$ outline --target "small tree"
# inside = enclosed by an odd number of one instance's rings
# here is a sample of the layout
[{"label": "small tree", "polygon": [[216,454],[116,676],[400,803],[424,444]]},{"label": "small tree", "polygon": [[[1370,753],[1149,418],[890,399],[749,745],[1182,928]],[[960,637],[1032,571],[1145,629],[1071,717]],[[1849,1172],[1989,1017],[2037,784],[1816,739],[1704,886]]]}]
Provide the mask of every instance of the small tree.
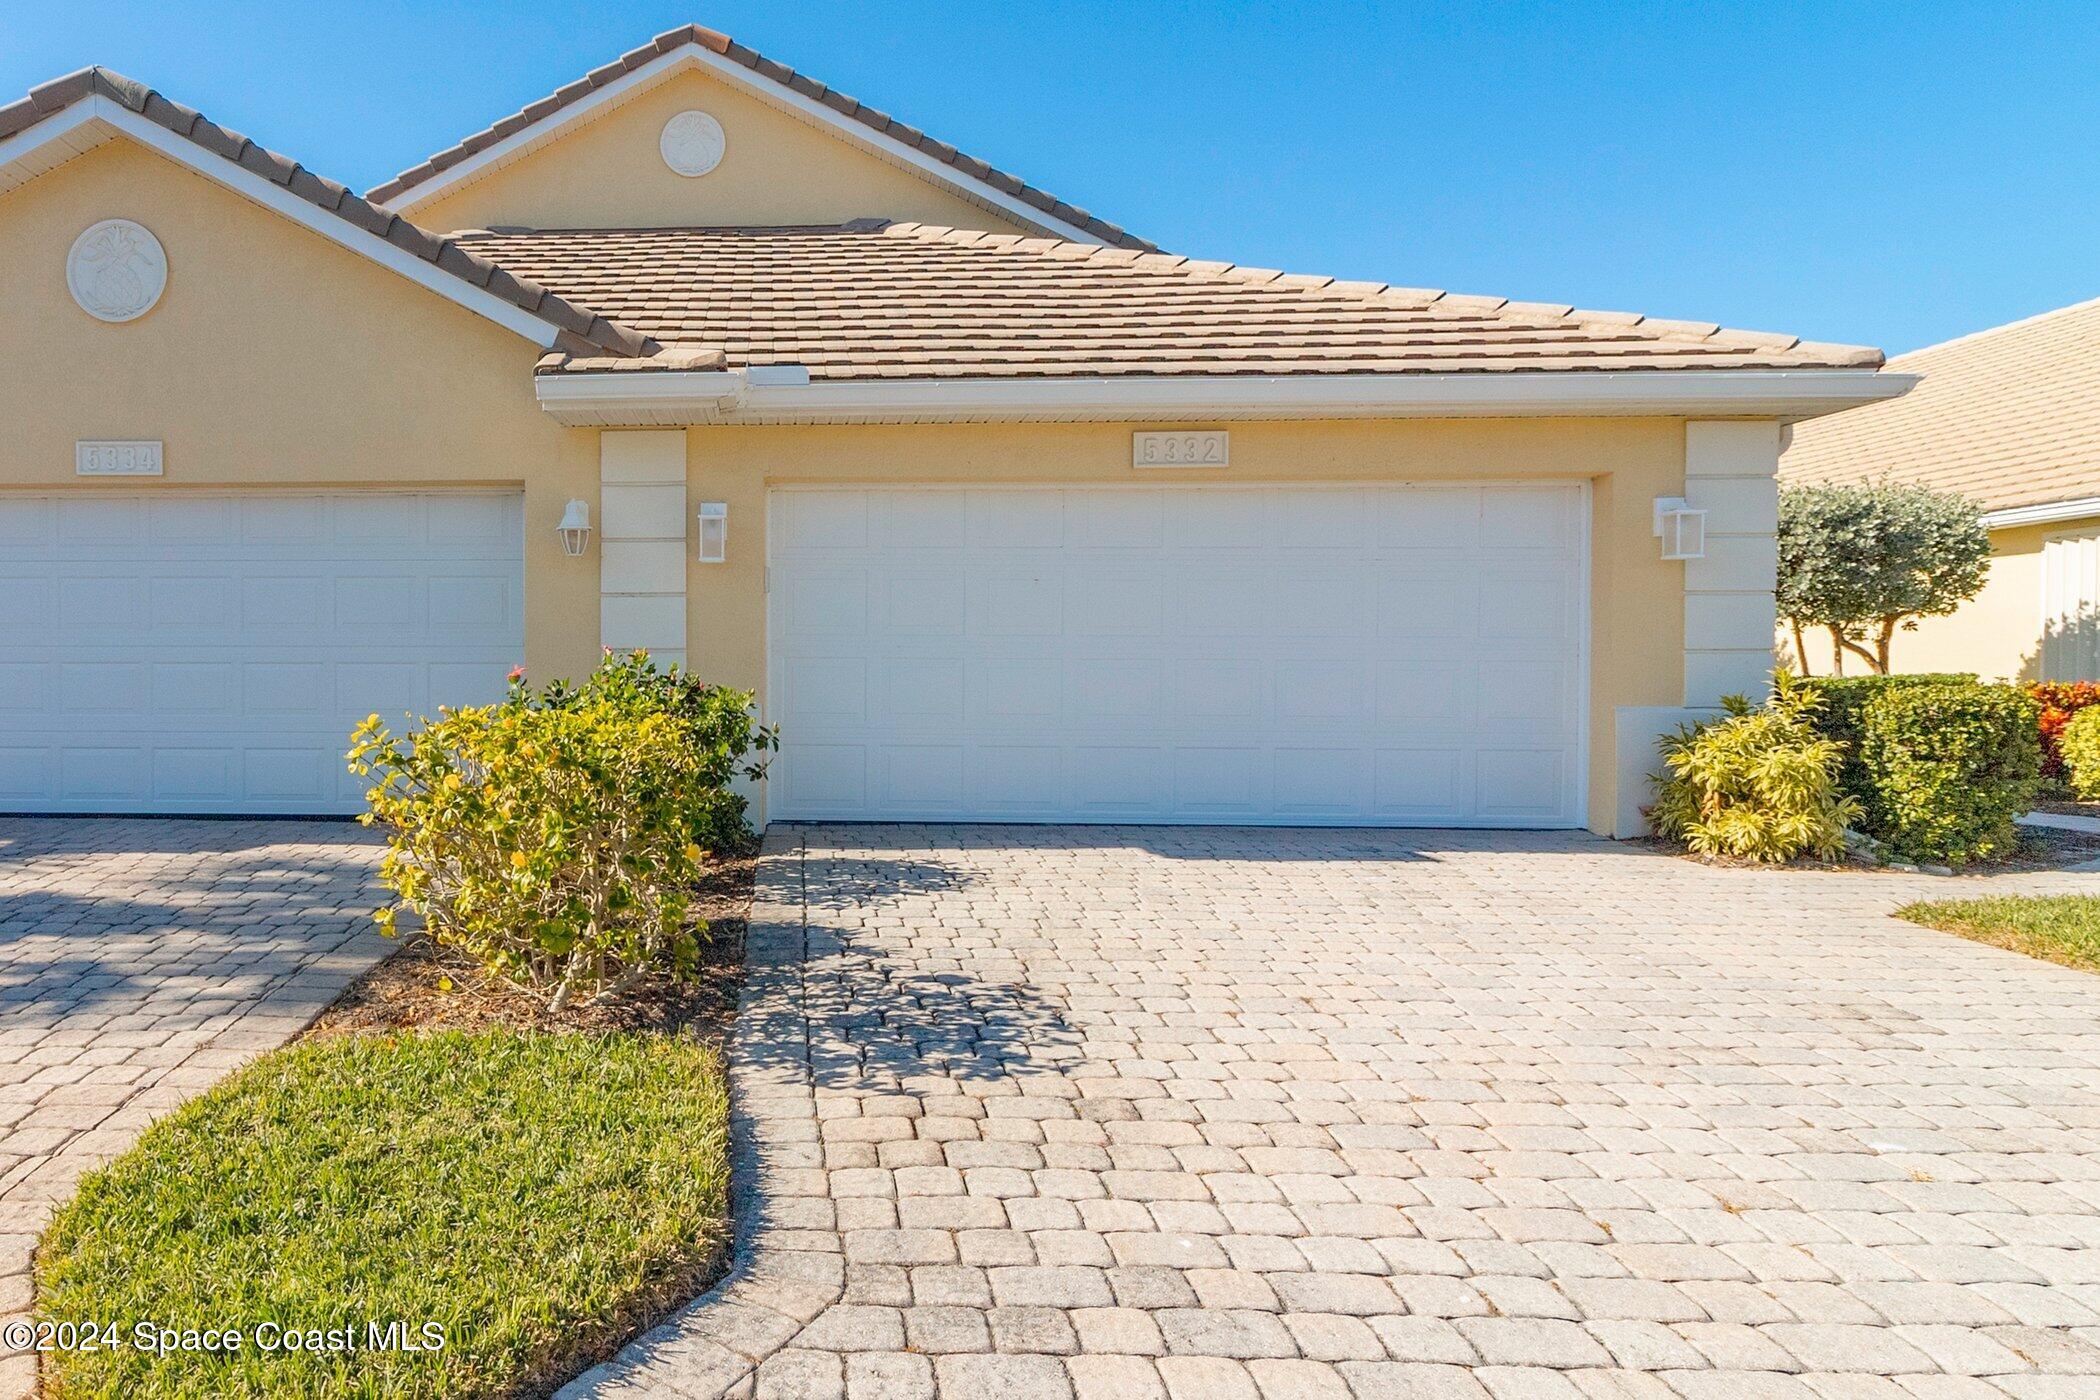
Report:
[{"label": "small tree", "polygon": [[1847,651],[1861,659],[1878,675],[1889,672],[1891,641],[1896,630],[1914,630],[1919,617],[1948,615],[1982,588],[1991,544],[1976,507],[1964,498],[1918,486],[1868,485],[1785,488],[1780,494],[1777,610],[1789,627],[1804,675],[1810,671],[1803,633],[1812,626],[1826,629],[1832,638],[1836,673],[1842,674]]}]

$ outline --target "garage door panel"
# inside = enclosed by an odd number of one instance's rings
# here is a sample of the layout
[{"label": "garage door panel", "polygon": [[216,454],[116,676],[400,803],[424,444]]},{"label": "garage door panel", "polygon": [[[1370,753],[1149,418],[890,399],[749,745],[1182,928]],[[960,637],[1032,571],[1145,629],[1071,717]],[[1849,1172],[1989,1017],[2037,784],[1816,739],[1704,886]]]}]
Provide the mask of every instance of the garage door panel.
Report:
[{"label": "garage door panel", "polygon": [[1387,550],[1459,551],[1471,548],[1478,543],[1481,516],[1480,493],[1476,488],[1440,488],[1425,490],[1403,489],[1371,493],[1373,507],[1368,513],[1375,522],[1375,538]]},{"label": "garage door panel", "polygon": [[1267,754],[1248,746],[1181,747],[1174,751],[1174,811],[1176,815],[1222,821],[1254,818],[1267,807]]},{"label": "garage door panel", "polygon": [[962,637],[968,630],[968,581],[956,576],[952,568],[945,572],[915,571],[890,577],[879,595],[882,605],[871,621],[875,631],[894,637]]},{"label": "garage door panel", "polygon": [[325,503],[321,498],[259,494],[238,499],[242,544],[252,546],[317,546],[326,538],[327,522]]},{"label": "garage door panel", "polygon": [[59,752],[60,796],[73,799],[100,799],[121,798],[147,789],[147,752],[141,748],[100,746],[62,747]]},{"label": "garage door panel", "polygon": [[[1569,825],[1579,822],[1584,569],[1580,487],[1431,487],[781,491],[775,497],[769,630],[773,713],[784,729],[770,805],[776,817]],[[810,656],[864,659],[871,685],[814,673]],[[924,549],[899,550],[885,537],[897,521],[921,521]],[[872,628],[843,626],[869,594],[881,600]],[[841,522],[874,521],[858,548]],[[965,542],[951,544],[958,500]]]},{"label": "garage door panel", "polygon": [[934,815],[955,809],[965,801],[964,751],[959,745],[909,744],[885,744],[876,754],[874,765],[876,771],[874,801],[903,815]]},{"label": "garage door panel", "polygon": [[882,659],[876,663],[880,678],[874,697],[874,715],[880,717],[892,733],[911,736],[952,736],[959,730],[965,719],[966,667],[958,657],[906,657]]},{"label": "garage door panel", "polygon": [[152,546],[175,550],[212,550],[230,546],[239,539],[240,523],[236,504],[231,498],[213,497],[171,496],[155,505],[147,518],[148,535]]},{"label": "garage door panel", "polygon": [[48,552],[54,535],[53,516],[54,504],[48,497],[27,497],[6,493],[0,495],[0,544],[5,546],[13,557],[36,557]]},{"label": "garage door panel", "polygon": [[981,549],[1056,550],[1065,544],[1064,500],[1060,495],[998,491],[971,491],[967,496],[966,546]]},{"label": "garage door panel", "polygon": [[1483,815],[1513,820],[1548,820],[1558,809],[1566,780],[1566,754],[1547,748],[1511,749],[1484,749],[1477,755],[1477,804]]},{"label": "garage door panel", "polygon": [[1068,498],[1066,513],[1067,543],[1074,548],[1121,551],[1157,549],[1165,540],[1165,492],[1136,490],[1120,492],[1096,492]]},{"label": "garage door panel", "polygon": [[1326,748],[1302,746],[1278,747],[1273,756],[1274,810],[1280,817],[1304,819],[1359,819],[1370,811],[1370,774],[1362,746],[1352,745]]},{"label": "garage door panel", "polygon": [[1263,670],[1258,663],[1246,660],[1195,658],[1181,661],[1170,672],[1168,722],[1171,729],[1202,731],[1215,728],[1238,733],[1262,721],[1265,695]]},{"label": "garage door panel", "polygon": [[41,713],[45,704],[43,694],[52,683],[50,666],[42,663],[0,662],[0,718],[12,713]]},{"label": "garage door panel", "polygon": [[19,802],[38,799],[54,791],[55,751],[48,746],[0,746],[0,801]]},{"label": "garage door panel", "polygon": [[1165,710],[1165,680],[1163,663],[1153,658],[1097,658],[1067,661],[1064,671],[1065,708],[1062,718],[1075,727],[1092,728],[1107,724],[1135,726],[1154,731],[1163,725]]},{"label": "garage door panel", "polygon": [[966,759],[966,799],[971,809],[1011,817],[1039,817],[1069,809],[1064,778],[1064,752],[1059,746],[989,743],[972,747]]},{"label": "garage door panel", "polygon": [[152,753],[154,795],[166,799],[203,799],[213,801],[230,801],[239,795],[236,777],[239,756],[229,748],[181,749],[157,749]]},{"label": "garage door panel", "polygon": [[1470,755],[1456,747],[1426,747],[1378,749],[1373,760],[1374,789],[1370,817],[1379,821],[1437,823],[1449,819],[1448,814],[1465,809],[1471,771]]},{"label": "garage door panel", "polygon": [[1063,581],[1064,611],[1070,635],[1081,638],[1142,636],[1154,637],[1159,634],[1167,605],[1167,581],[1156,571],[1142,572],[1109,566],[1096,570],[1066,571]]},{"label": "garage door panel", "polygon": [[1360,549],[1376,542],[1372,518],[1365,508],[1367,493],[1352,490],[1300,491],[1260,492],[1256,506],[1265,514],[1268,543],[1275,548],[1292,551],[1347,551]]},{"label": "garage door panel", "polygon": [[893,550],[923,549],[949,551],[961,549],[967,541],[967,499],[961,492],[936,493],[885,493],[870,497],[866,516],[877,539]]},{"label": "garage door panel", "polygon": [[136,553],[146,542],[142,504],[136,498],[112,496],[87,496],[63,500],[58,507],[57,540],[60,545],[93,553]]},{"label": "garage door panel", "polygon": [[[447,705],[500,699],[506,672],[523,657],[521,503],[516,493],[154,494],[94,499],[118,510],[74,512],[74,501],[46,497],[49,519],[74,518],[78,540],[108,541],[110,521],[131,521],[146,544],[115,560],[101,544],[47,542],[34,576],[58,600],[41,627],[9,643],[16,656],[0,690],[0,804],[14,810],[221,812],[332,812],[360,808],[364,784],[341,770],[350,728],[370,712],[394,722]],[[387,533],[424,543],[401,559],[377,559],[371,541]],[[429,540],[454,540],[436,555]]]},{"label": "garage door panel", "polygon": [[982,601],[970,620],[971,630],[992,636],[1054,637],[1062,633],[1064,615],[1058,574],[1049,570],[1034,570],[1026,572],[983,572],[974,579],[973,596]]},{"label": "garage door panel", "polygon": [[1089,820],[1157,820],[1167,816],[1172,777],[1171,751],[1158,746],[1100,744],[1075,746],[1070,755],[1074,812]]},{"label": "garage door panel", "polygon": [[984,658],[965,666],[965,724],[970,729],[990,734],[1057,724],[1061,713],[1062,667],[1057,660],[1029,656],[1025,658]]}]

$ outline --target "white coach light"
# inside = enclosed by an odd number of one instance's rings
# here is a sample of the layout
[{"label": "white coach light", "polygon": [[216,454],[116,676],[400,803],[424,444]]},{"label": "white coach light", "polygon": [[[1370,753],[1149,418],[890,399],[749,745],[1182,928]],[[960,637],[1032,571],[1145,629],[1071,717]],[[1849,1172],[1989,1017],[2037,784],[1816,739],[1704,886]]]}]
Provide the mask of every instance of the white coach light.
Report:
[{"label": "white coach light", "polygon": [[1706,510],[1691,508],[1683,498],[1657,498],[1654,502],[1654,534],[1662,540],[1662,559],[1667,560],[1690,560],[1704,558],[1706,550],[1705,541]]},{"label": "white coach light", "polygon": [[591,528],[587,503],[580,499],[570,499],[557,529],[565,554],[573,557],[582,555],[586,549]]},{"label": "white coach light", "polygon": [[726,538],[728,507],[726,502],[703,502],[698,509],[698,563],[726,563]]}]

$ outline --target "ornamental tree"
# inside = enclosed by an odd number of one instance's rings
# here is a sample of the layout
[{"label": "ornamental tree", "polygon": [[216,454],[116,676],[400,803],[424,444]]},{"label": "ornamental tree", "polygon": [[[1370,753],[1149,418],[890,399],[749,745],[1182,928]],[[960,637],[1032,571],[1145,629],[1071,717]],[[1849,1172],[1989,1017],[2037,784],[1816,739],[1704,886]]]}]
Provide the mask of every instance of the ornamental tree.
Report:
[{"label": "ornamental tree", "polygon": [[1859,486],[1813,486],[1782,489],[1779,506],[1777,612],[1790,628],[1803,673],[1810,671],[1803,635],[1811,626],[1826,629],[1832,638],[1836,673],[1842,674],[1847,652],[1859,658],[1877,675],[1889,672],[1891,640],[1897,630],[1914,630],[1920,617],[1948,615],[1982,588],[1991,544],[1977,508],[1964,498],[1918,486],[1879,484]]}]

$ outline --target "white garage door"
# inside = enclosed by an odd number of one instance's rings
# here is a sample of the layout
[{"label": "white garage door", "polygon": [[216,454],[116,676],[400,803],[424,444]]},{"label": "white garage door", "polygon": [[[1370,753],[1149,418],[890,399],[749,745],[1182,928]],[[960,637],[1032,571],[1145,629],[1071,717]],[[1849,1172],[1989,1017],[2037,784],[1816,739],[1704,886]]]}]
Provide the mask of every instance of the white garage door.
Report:
[{"label": "white garage door", "polygon": [[770,715],[783,729],[769,807],[775,818],[1526,826],[1573,826],[1583,819],[1587,510],[1582,485],[1430,485],[1330,488],[780,490],[769,515]]},{"label": "white garage door", "polygon": [[522,508],[516,493],[209,494],[169,491],[141,494],[0,495],[0,797],[0,810],[210,813],[327,813],[359,810],[364,785],[343,769],[348,731],[367,714],[432,713],[436,705],[500,698],[506,671],[523,657]]}]

